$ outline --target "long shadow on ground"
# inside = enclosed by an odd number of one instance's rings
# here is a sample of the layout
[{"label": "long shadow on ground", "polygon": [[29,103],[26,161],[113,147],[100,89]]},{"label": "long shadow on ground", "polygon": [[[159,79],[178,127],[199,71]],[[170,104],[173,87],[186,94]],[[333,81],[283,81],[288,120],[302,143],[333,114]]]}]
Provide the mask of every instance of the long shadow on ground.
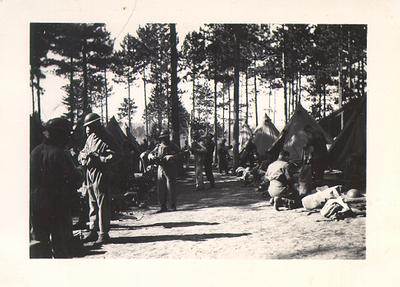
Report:
[{"label": "long shadow on ground", "polygon": [[111,225],[111,228],[116,229],[120,229],[133,230],[142,228],[159,227],[170,228],[189,227],[203,225],[217,225],[220,223],[216,222],[165,222],[163,223],[158,223],[146,225],[128,226],[126,226],[114,224]]},{"label": "long shadow on ground", "polygon": [[349,257],[350,258],[365,259],[365,253],[366,247],[355,247],[347,246],[349,247],[327,246],[322,247],[318,247],[309,249],[304,249],[289,253],[283,254],[279,254],[271,259],[303,259],[309,257],[313,257],[324,254],[332,252],[343,251],[350,255],[346,257],[340,256],[340,260],[341,259]]},{"label": "long shadow on ground", "polygon": [[252,233],[215,233],[211,234],[198,234],[176,235],[167,235],[147,236],[125,237],[120,237],[112,238],[110,244],[116,244],[139,243],[146,243],[164,241],[172,241],[176,240],[185,241],[197,241],[195,242],[204,241],[209,239],[226,238],[232,238],[250,235]]}]

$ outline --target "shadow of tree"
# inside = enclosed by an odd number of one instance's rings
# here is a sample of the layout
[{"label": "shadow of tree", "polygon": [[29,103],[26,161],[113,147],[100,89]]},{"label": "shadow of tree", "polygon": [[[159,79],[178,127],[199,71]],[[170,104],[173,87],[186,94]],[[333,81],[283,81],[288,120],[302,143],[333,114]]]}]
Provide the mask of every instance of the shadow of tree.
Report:
[{"label": "shadow of tree", "polygon": [[116,229],[122,229],[133,230],[142,228],[157,227],[172,228],[185,227],[189,227],[203,225],[217,225],[220,223],[216,222],[166,222],[162,223],[158,223],[146,225],[126,226],[125,226],[114,224],[111,225],[111,228]]},{"label": "shadow of tree", "polygon": [[271,258],[272,259],[305,259],[308,257],[313,257],[319,255],[325,254],[333,251],[337,252],[338,251],[343,251],[349,254],[346,256],[340,256],[340,259],[365,259],[365,255],[366,247],[353,247],[349,246],[345,247],[333,246],[324,246],[322,247],[317,247],[309,249],[304,249],[289,253],[280,254]]},{"label": "shadow of tree", "polygon": [[111,239],[110,244],[117,244],[138,243],[145,243],[165,241],[173,241],[177,240],[184,241],[204,241],[209,239],[226,238],[232,238],[251,235],[251,233],[215,233],[211,234],[197,234],[175,235],[170,235],[148,236],[124,237],[117,237]]}]

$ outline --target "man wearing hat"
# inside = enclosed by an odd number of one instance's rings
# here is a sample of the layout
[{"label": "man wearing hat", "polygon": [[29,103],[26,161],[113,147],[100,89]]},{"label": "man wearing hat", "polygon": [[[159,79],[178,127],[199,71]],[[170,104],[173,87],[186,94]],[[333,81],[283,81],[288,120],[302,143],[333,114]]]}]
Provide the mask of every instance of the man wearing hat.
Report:
[{"label": "man wearing hat", "polygon": [[80,171],[76,168],[70,155],[66,150],[66,146],[69,140],[72,126],[68,120],[61,118],[56,118],[48,121],[44,126],[44,141],[31,151],[30,174],[30,207],[31,239],[38,242],[31,250],[31,258],[66,258],[71,257],[72,249],[72,218],[70,212],[73,192],[77,190],[82,182],[83,177]]},{"label": "man wearing hat", "polygon": [[168,211],[167,207],[168,195],[171,210],[176,212],[176,180],[178,168],[177,162],[178,158],[179,147],[174,143],[170,141],[170,135],[168,130],[163,130],[159,136],[160,144],[151,152],[151,156],[148,158],[152,158],[158,163],[157,182],[157,189],[159,198],[160,208],[159,213]]},{"label": "man wearing hat", "polygon": [[215,147],[215,145],[213,139],[213,134],[209,133],[208,133],[205,140],[206,154],[204,160],[204,168],[206,175],[207,178],[210,183],[210,188],[214,188],[215,186],[215,182],[212,170],[213,159],[213,155]]},{"label": "man wearing hat", "polygon": [[78,159],[82,165],[86,167],[86,184],[88,188],[89,202],[90,233],[84,238],[84,242],[95,241],[99,244],[105,243],[109,240],[110,216],[110,194],[108,190],[110,177],[110,168],[117,162],[119,150],[111,137],[100,123],[100,116],[94,113],[89,113],[84,120],[84,126],[86,129],[87,139],[84,148],[80,153]]}]

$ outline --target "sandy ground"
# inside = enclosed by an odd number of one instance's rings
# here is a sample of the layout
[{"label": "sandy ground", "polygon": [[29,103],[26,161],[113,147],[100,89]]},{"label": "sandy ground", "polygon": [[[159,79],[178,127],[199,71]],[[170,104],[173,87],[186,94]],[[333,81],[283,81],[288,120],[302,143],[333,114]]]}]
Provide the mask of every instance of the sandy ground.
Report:
[{"label": "sandy ground", "polygon": [[260,193],[255,192],[253,187],[243,187],[236,177],[216,175],[217,188],[203,191],[194,191],[193,177],[178,181],[178,211],[154,214],[159,207],[153,204],[149,210],[134,210],[122,214],[118,220],[113,220],[110,233],[111,242],[100,247],[96,247],[86,243],[88,250],[83,258],[88,258],[169,259],[304,259],[308,258],[319,259],[365,259],[366,249],[365,226],[366,218],[351,218],[336,222],[326,220],[318,213],[310,214],[302,209],[278,212],[274,210]]}]

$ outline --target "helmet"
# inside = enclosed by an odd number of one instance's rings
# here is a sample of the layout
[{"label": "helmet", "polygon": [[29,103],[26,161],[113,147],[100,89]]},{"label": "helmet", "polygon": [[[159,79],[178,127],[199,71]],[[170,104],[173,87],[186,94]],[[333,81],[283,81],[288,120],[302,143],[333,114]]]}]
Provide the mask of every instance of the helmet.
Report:
[{"label": "helmet", "polygon": [[351,189],[347,191],[346,196],[350,198],[354,198],[361,197],[362,195],[360,191],[361,190],[355,189]]},{"label": "helmet", "polygon": [[46,130],[57,131],[61,131],[70,132],[72,129],[72,124],[67,119],[61,118],[53,118],[55,119],[51,119],[44,124],[44,129]]},{"label": "helmet", "polygon": [[84,123],[83,126],[85,126],[85,127],[95,122],[100,121],[100,116],[98,114],[94,113],[90,113],[86,115],[84,119]]},{"label": "helmet", "polygon": [[170,134],[168,130],[164,130],[160,133],[159,137],[160,139],[165,138],[169,138]]}]

